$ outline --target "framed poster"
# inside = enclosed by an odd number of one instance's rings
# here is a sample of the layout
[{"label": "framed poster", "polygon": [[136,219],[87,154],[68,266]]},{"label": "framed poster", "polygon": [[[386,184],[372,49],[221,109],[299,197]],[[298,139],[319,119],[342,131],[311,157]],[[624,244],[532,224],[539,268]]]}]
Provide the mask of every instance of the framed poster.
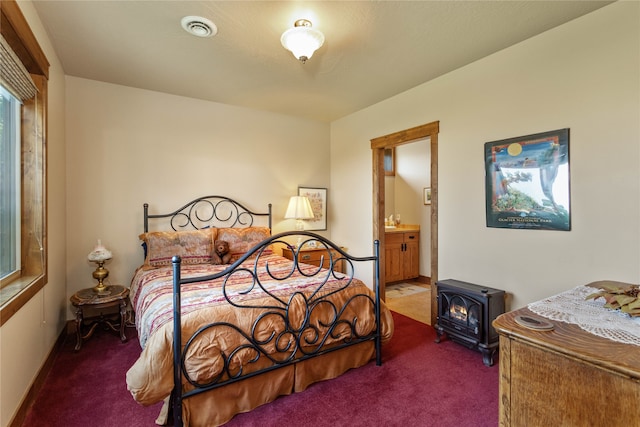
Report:
[{"label": "framed poster", "polygon": [[487,227],[522,229],[557,230],[567,231],[571,229],[570,211],[569,128],[485,143],[484,151],[485,157],[486,217]]},{"label": "framed poster", "polygon": [[305,230],[327,230],[327,188],[298,187],[298,196],[305,196],[309,199],[314,215],[314,219],[305,220],[306,225]]}]

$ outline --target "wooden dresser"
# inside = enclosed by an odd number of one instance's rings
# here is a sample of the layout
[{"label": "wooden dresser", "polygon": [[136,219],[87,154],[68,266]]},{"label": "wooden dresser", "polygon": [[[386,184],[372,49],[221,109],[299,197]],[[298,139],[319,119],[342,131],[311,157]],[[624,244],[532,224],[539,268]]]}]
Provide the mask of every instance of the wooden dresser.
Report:
[{"label": "wooden dresser", "polygon": [[623,344],[585,332],[579,326],[558,321],[551,321],[556,327],[551,331],[536,331],[519,325],[515,320],[516,315],[536,315],[526,308],[500,315],[493,323],[500,336],[500,426],[640,426],[640,347],[629,344]]},{"label": "wooden dresser", "polygon": [[[310,248],[304,247],[299,250],[298,258],[298,262],[319,266],[322,261],[322,268],[329,268],[331,263],[331,259],[335,260],[341,256],[336,250],[324,248]],[[282,256],[290,260],[293,260],[295,252],[286,247],[282,249]],[[345,261],[337,261],[334,270],[345,274]],[[341,247],[342,251],[346,251],[346,248]]]}]

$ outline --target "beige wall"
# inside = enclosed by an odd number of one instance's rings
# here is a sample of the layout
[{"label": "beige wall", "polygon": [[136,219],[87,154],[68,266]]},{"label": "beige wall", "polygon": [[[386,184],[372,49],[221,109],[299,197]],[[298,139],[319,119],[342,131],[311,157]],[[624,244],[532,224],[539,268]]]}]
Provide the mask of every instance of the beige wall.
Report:
[{"label": "beige wall", "polygon": [[[507,290],[512,296],[511,307],[515,308],[578,285],[605,278],[638,283],[640,251],[640,28],[638,2],[618,2],[333,123],[331,127],[331,177],[334,203],[343,206],[351,214],[334,218],[331,237],[352,248],[366,252],[372,236],[371,193],[372,184],[370,139],[419,125],[439,120],[439,277],[460,279]],[[568,232],[496,229],[486,227],[485,218],[483,146],[485,142],[557,129],[571,128],[570,154],[572,230]]]},{"label": "beige wall", "polygon": [[6,426],[12,420],[17,409],[65,325],[68,307],[65,273],[66,269],[65,168],[65,131],[64,127],[65,103],[65,93],[64,72],[35,10],[30,2],[18,1],[19,5],[47,58],[51,65],[48,86],[48,137],[47,142],[48,168],[48,225],[48,284],[0,328],[0,426]]},{"label": "beige wall", "polygon": [[143,230],[143,203],[148,202],[152,208],[168,212],[199,196],[216,194],[230,196],[253,210],[266,211],[268,203],[273,203],[274,232],[294,229],[294,220],[283,220],[289,197],[297,193],[297,186],[329,187],[329,125],[325,124],[242,108],[67,76],[67,223],[69,231],[67,241],[68,297],[80,289],[95,285],[91,273],[96,267],[85,259],[99,238],[115,257],[107,264],[110,283],[129,286],[134,270],[144,260],[138,236]]}]

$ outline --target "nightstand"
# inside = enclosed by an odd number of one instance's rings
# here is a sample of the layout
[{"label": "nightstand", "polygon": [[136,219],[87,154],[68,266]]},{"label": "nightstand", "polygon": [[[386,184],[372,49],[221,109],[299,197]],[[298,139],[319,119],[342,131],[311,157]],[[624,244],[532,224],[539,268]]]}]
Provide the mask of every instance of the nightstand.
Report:
[{"label": "nightstand", "polygon": [[[334,261],[341,256],[337,251],[331,248],[307,248],[306,246],[299,250],[298,259],[299,262],[318,266],[323,258],[323,263],[322,267],[329,268],[332,257]],[[298,251],[297,249],[292,250],[287,247],[283,247],[283,257],[293,261],[294,253]],[[345,261],[340,261],[335,264],[335,271],[343,273],[345,272]],[[344,250],[346,249],[342,248],[340,249]]]},{"label": "nightstand", "polygon": [[[107,287],[106,294],[98,294],[91,288],[84,289],[77,292],[69,299],[75,308],[76,318],[76,330],[77,342],[75,347],[75,351],[79,351],[82,345],[82,342],[90,338],[99,324],[105,325],[109,329],[115,332],[119,332],[120,338],[122,342],[126,342],[127,338],[125,334],[125,330],[127,307],[129,300],[129,289],[118,285],[112,285]],[[90,319],[89,323],[84,324],[84,309],[89,308],[95,311],[100,311],[99,317]],[[104,315],[101,310],[119,307],[119,313],[108,314]],[[84,328],[88,326],[88,332],[82,333]],[[120,319],[113,319],[117,317]]]}]

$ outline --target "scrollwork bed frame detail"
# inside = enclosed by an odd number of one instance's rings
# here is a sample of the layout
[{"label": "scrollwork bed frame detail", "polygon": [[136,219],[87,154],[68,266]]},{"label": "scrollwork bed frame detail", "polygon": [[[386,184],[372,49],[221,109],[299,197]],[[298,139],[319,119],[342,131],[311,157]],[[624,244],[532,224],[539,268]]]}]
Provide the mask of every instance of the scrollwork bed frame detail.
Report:
[{"label": "scrollwork bed frame detail", "polygon": [[165,214],[148,214],[149,203],[144,203],[144,232],[149,232],[149,219],[158,218],[170,218],[170,224],[173,230],[184,229],[199,229],[211,226],[216,227],[227,227],[232,228],[252,226],[256,217],[268,217],[268,226],[271,230],[272,222],[272,205],[268,204],[268,212],[264,213],[253,212],[234,200],[227,197],[214,195],[200,197],[189,202],[180,208],[173,212]]},{"label": "scrollwork bed frame detail", "polygon": [[[325,238],[317,234],[303,231],[292,231],[274,235],[257,245],[222,272],[204,277],[181,279],[181,257],[173,257],[174,352],[174,389],[171,395],[171,409],[174,425],[182,427],[182,400],[195,395],[325,354],[367,341],[374,341],[377,366],[382,364],[381,349],[379,268],[379,241],[374,241],[374,255],[367,257],[353,257]],[[259,308],[264,310],[253,323],[250,331],[241,330],[238,326],[225,322],[213,322],[198,329],[186,342],[185,349],[181,348],[182,339],[181,322],[181,284],[223,278],[223,293],[228,303],[239,308]],[[221,373],[205,383],[200,383],[189,376],[184,363],[191,347],[199,338],[217,329],[224,329],[242,337],[243,343],[226,354],[222,354],[224,366]],[[309,295],[296,291],[286,299],[270,291],[268,286],[261,281],[257,273],[258,261],[267,248],[274,244],[287,245],[295,253],[291,270],[286,273],[273,274],[266,263],[269,281],[285,281],[297,271],[307,276],[317,276],[321,279]],[[303,272],[298,262],[298,250],[287,242],[291,236],[303,236],[303,242],[315,241],[317,246],[335,250],[339,255],[334,257],[329,249],[329,268]],[[374,270],[374,299],[368,294],[356,294],[347,299],[342,306],[337,306],[327,296],[343,291],[353,281],[354,263],[372,263]],[[240,293],[260,292],[268,297],[269,304],[257,306],[252,304],[252,300],[236,301],[226,293],[226,282],[235,274],[251,275],[247,288]],[[347,313],[350,305],[363,303],[370,305],[374,313],[376,325],[373,331],[363,335],[358,332],[358,317],[349,318]],[[243,354],[251,356],[248,366],[260,360],[269,365],[258,370],[244,373],[242,366],[232,370],[233,359]],[[272,328],[268,337],[264,339],[256,336],[263,322],[277,325],[278,329]],[[317,307],[329,307],[332,317],[329,321],[314,317]],[[344,284],[333,290],[324,287],[332,277],[344,277]],[[293,307],[305,309],[302,319],[294,321],[289,315]],[[336,344],[326,345],[328,340],[346,332],[346,336]],[[182,393],[183,376],[195,389]],[[347,263],[347,274],[338,273],[338,262]],[[266,351],[267,345],[274,349],[276,353]],[[243,266],[252,256],[256,258]]]}]

